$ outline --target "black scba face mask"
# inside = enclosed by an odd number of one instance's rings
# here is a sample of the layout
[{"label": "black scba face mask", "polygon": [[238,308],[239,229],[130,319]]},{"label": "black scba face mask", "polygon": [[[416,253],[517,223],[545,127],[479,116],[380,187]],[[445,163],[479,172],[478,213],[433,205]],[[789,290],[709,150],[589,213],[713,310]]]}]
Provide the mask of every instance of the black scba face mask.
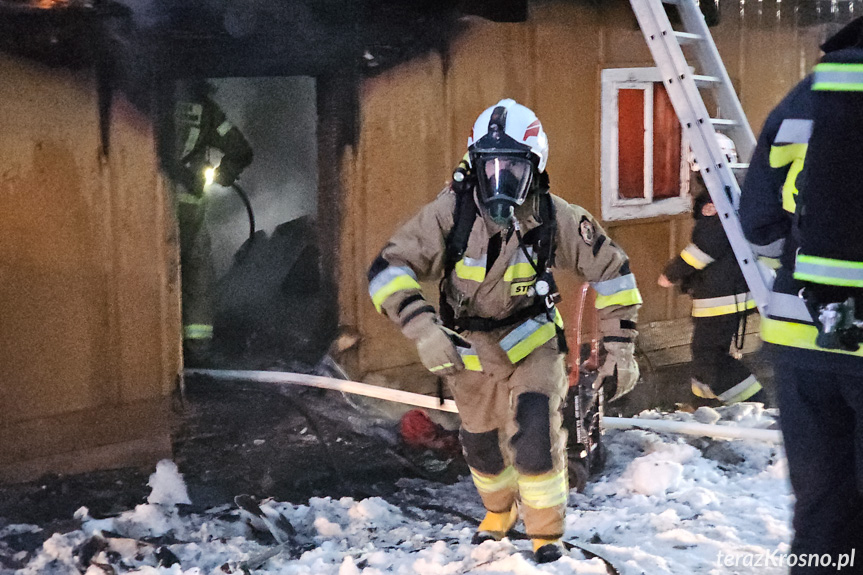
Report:
[{"label": "black scba face mask", "polygon": [[515,207],[524,203],[530,189],[533,178],[534,166],[532,161],[522,153],[510,153],[491,152],[472,154],[472,161],[477,178],[479,200],[484,210],[495,223],[503,227],[509,226]]}]

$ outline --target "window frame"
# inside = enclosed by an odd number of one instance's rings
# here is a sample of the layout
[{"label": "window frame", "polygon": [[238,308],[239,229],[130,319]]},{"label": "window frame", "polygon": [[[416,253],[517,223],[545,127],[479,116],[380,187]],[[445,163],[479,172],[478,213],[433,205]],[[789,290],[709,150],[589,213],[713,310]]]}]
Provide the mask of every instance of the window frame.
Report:
[{"label": "window frame", "polygon": [[[680,194],[675,197],[657,200],[653,200],[653,136],[654,86],[663,82],[658,68],[641,67],[637,68],[610,68],[601,70],[601,123],[600,127],[601,149],[601,178],[602,220],[613,221],[646,218],[683,213],[689,211],[691,206],[690,189],[690,170],[686,152],[690,149],[685,132],[681,129],[681,161],[679,170],[680,178]],[[619,195],[618,144],[619,140],[618,121],[619,116],[618,93],[620,89],[635,89],[644,90],[644,196],[640,198],[624,198]]]}]

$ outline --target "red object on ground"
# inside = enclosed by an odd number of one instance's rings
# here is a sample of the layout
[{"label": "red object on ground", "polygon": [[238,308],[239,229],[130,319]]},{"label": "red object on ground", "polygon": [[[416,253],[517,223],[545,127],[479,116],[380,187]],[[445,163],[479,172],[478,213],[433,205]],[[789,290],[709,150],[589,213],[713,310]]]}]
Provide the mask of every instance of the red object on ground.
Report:
[{"label": "red object on ground", "polygon": [[430,449],[443,452],[456,453],[460,448],[457,431],[450,431],[432,421],[426,411],[418,409],[413,409],[404,414],[400,422],[400,435],[405,444],[411,447],[423,449]]}]

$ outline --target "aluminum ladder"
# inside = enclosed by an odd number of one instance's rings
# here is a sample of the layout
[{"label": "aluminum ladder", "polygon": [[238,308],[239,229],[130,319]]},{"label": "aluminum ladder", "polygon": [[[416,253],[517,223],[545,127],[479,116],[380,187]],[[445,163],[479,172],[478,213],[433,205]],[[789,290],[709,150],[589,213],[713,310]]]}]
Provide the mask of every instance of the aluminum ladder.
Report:
[{"label": "aluminum ladder", "polygon": [[[660,74],[674,109],[700,168],[701,175],[720,216],[725,231],[760,313],[798,321],[811,322],[811,317],[802,299],[792,295],[774,294],[771,290],[773,274],[759,262],[743,233],[737,214],[741,190],[733,171],[748,168],[748,163],[728,164],[714,134],[720,130],[735,142],[738,158],[749,159],[754,151],[756,140],[696,0],[629,0]],[[710,116],[701,93],[702,89],[712,91],[717,111],[716,117]],[[682,30],[673,29],[665,8],[666,3],[676,8],[682,24]],[[697,66],[692,67],[685,57],[683,46],[693,55]]]}]

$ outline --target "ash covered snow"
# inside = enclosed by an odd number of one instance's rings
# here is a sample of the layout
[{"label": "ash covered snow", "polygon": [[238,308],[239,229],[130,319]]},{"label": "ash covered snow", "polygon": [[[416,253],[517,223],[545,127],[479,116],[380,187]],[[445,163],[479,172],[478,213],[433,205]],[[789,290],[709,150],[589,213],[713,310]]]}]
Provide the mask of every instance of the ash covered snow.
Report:
[{"label": "ash covered snow", "polygon": [[[753,556],[787,553],[791,537],[790,518],[793,501],[781,446],[744,440],[713,440],[636,430],[608,430],[603,440],[607,458],[604,472],[581,493],[570,493],[565,539],[581,543],[611,561],[623,575],[754,573],[784,573],[788,568],[777,565],[754,566]],[[449,486],[418,479],[399,479],[399,491],[386,499],[313,498],[304,504],[267,500],[261,506],[270,517],[284,516],[297,532],[285,550],[256,568],[253,573],[289,575],[374,575],[545,574],[606,574],[605,564],[598,558],[590,559],[577,550],[553,564],[535,565],[528,540],[519,539],[470,545],[475,526],[464,517],[481,518],[483,511],[469,476]],[[180,473],[171,461],[162,461],[148,482],[153,491],[146,502],[114,518],[91,519],[85,507],[79,510],[80,530],[50,536],[35,553],[15,556],[21,570],[0,569],[0,575],[102,575],[109,572],[149,575],[218,575],[241,572],[241,563],[275,545],[268,535],[262,538],[232,505],[197,514],[182,511],[189,500]],[[751,404],[689,414],[648,412],[641,416],[763,428],[775,422],[775,412]],[[81,565],[81,545],[102,533],[109,545],[95,553],[88,565]],[[36,526],[9,525],[0,530],[0,560],[4,552],[4,536],[40,529]],[[166,547],[180,562],[169,566],[159,566],[159,547]],[[733,569],[718,562],[726,555],[738,563]]]}]

